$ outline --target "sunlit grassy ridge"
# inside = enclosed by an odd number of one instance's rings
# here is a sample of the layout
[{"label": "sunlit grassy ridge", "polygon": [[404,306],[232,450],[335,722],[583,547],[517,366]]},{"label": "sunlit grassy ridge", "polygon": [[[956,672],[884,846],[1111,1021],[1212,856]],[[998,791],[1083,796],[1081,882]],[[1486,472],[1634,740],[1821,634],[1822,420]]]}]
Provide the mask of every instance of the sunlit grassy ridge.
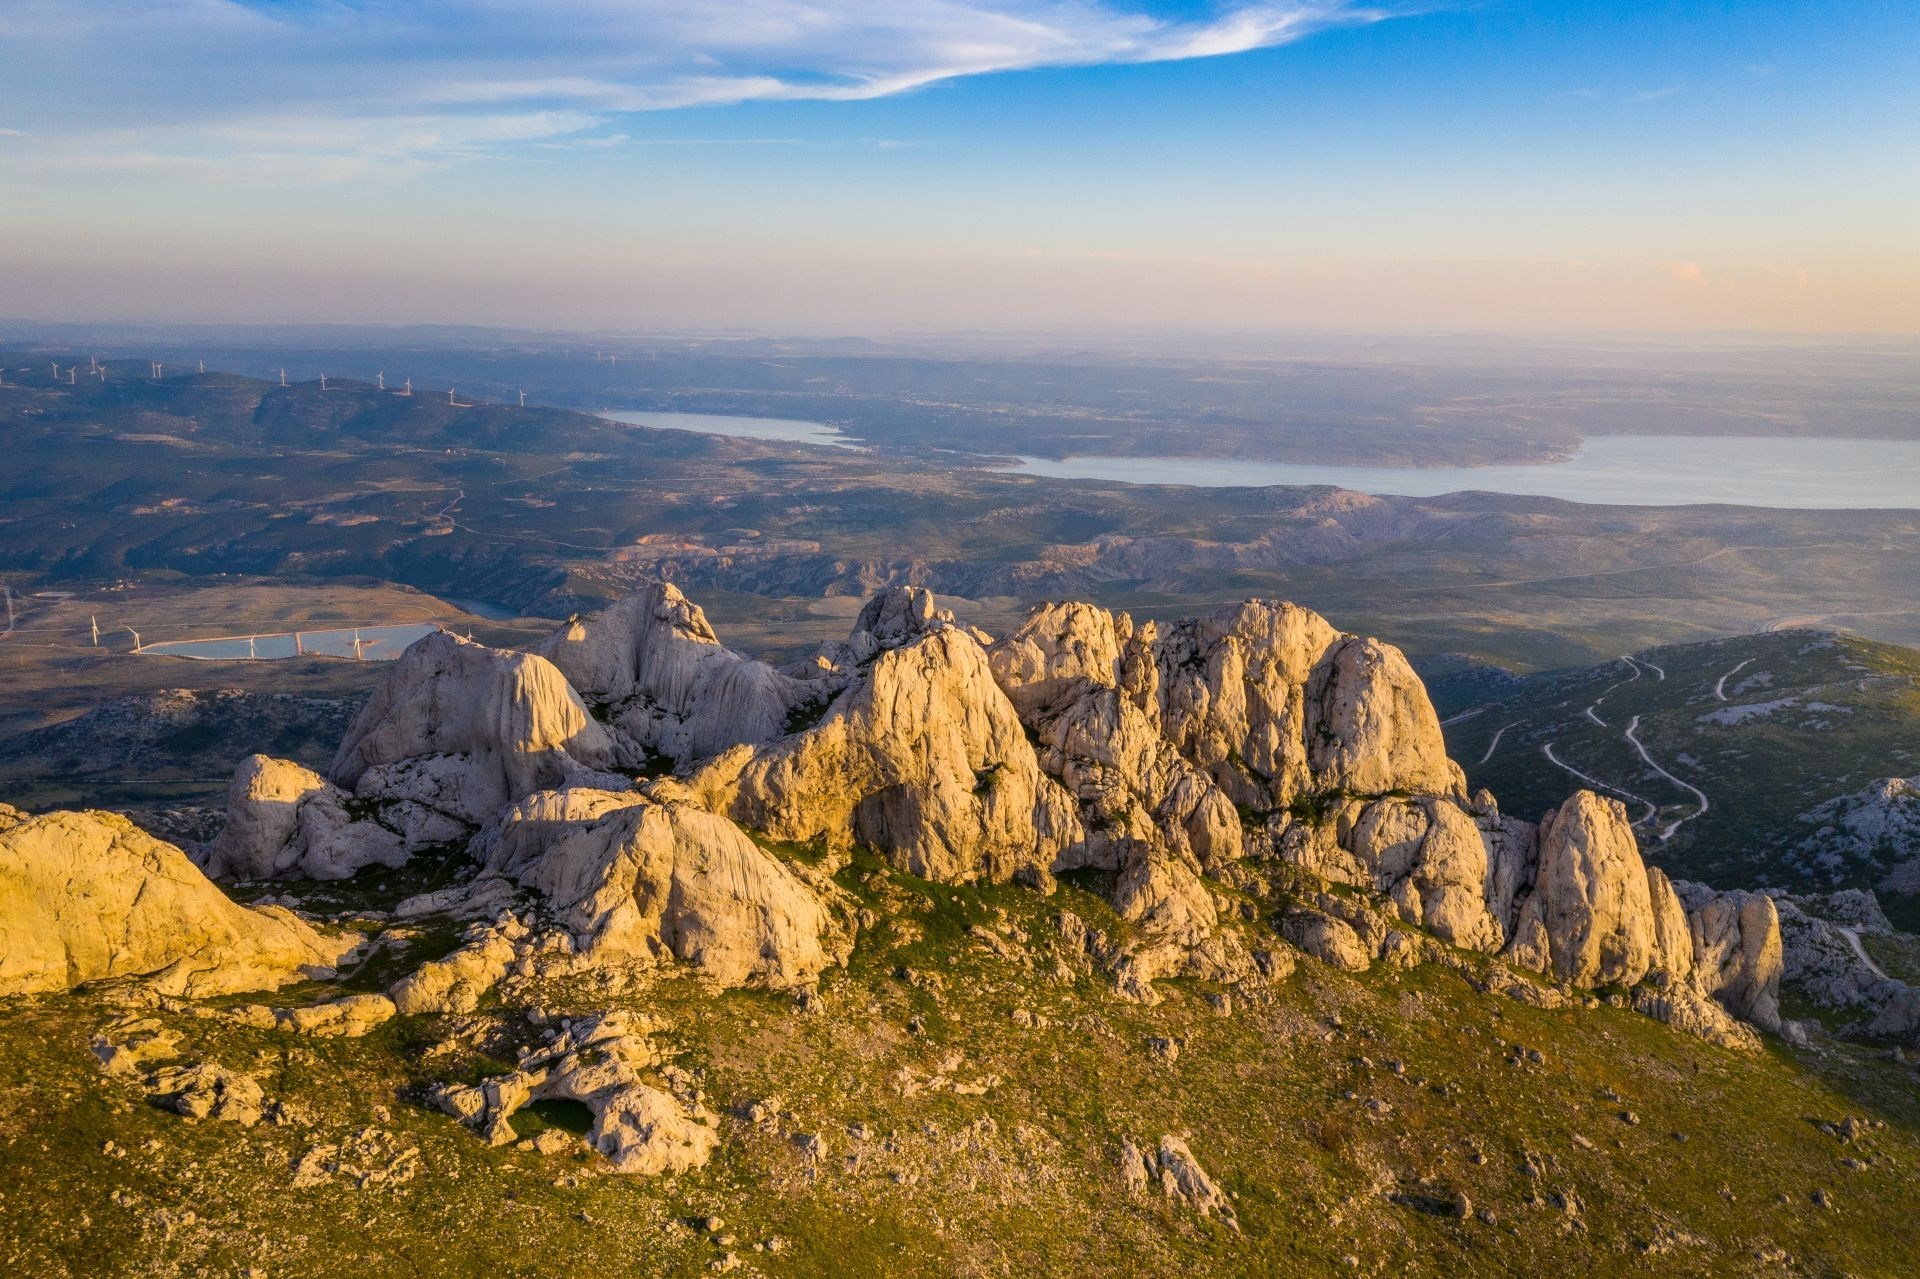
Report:
[{"label": "sunlit grassy ridge", "polygon": [[[103,1077],[86,1044],[117,1012],[111,990],[7,1003],[0,1022],[0,1248],[21,1275],[418,1273],[423,1275],[698,1274],[730,1252],[765,1274],[1793,1274],[1901,1275],[1920,1237],[1920,1106],[1907,1070],[1863,1051],[1730,1053],[1615,1007],[1539,1009],[1475,989],[1473,962],[1347,977],[1303,958],[1292,976],[1263,991],[1167,981],[1159,1006],[1129,1004],[1056,940],[1056,912],[1117,928],[1101,899],[1069,884],[1047,898],[1017,887],[950,887],[903,876],[862,855],[837,876],[875,918],[846,969],[829,971],[812,1010],[771,991],[714,992],[680,972],[606,983],[587,973],[462,1019],[399,1019],[361,1040],[307,1039],[169,1012],[188,1057],[246,1070],[313,1126],[193,1124],[144,1104],[136,1087]],[[721,1148],[705,1170],[662,1180],[599,1175],[598,1157],[494,1149],[423,1102],[431,1083],[497,1074],[539,1036],[533,1005],[556,1016],[623,1006],[666,1021],[656,1040],[720,1116]],[[1129,1195],[1116,1162],[1123,1139],[1148,1145],[1178,1133],[1236,1201],[1239,1233],[1153,1193]],[[292,1185],[294,1164],[315,1145],[358,1142],[380,1152],[417,1147],[422,1171],[400,1183]],[[561,1107],[518,1117],[519,1131],[579,1128],[580,1115]],[[1821,1127],[1851,1116],[1886,1121],[1850,1143]],[[724,1245],[695,1224],[719,1215]],[[1179,1046],[1171,1060],[1148,1049],[1156,1037]]]}]

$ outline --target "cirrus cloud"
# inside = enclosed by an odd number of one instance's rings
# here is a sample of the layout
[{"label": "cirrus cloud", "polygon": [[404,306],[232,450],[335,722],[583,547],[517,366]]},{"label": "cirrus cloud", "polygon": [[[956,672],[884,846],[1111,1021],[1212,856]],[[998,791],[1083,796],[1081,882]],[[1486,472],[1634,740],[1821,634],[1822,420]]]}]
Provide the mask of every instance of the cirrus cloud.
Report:
[{"label": "cirrus cloud", "polygon": [[313,159],[317,176],[427,166],[585,135],[639,113],[756,102],[870,100],[968,77],[1026,70],[1151,63],[1221,56],[1289,43],[1330,27],[1380,21],[1389,11],[1344,0],[1225,0],[1200,14],[1169,14],[1112,0],[580,0],[533,4],[496,0],[12,0],[0,14],[0,116],[9,140],[35,139],[37,168],[162,167],[172,158],[199,175],[228,165],[235,174],[282,172]]}]

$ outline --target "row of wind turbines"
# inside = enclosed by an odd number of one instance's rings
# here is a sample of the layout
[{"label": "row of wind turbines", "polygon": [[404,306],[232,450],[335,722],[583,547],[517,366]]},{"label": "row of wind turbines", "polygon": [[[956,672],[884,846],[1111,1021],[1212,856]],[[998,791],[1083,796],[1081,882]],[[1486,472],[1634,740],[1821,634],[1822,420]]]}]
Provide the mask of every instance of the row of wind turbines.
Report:
[{"label": "row of wind turbines", "polygon": [[[56,359],[48,362],[53,384],[77,385],[79,369],[77,364],[63,370]],[[376,374],[376,390],[410,398],[414,394],[411,377],[406,379],[401,387],[389,388],[382,370]],[[107,380],[108,366],[90,353],[86,373],[104,385]],[[164,379],[165,362],[149,360],[149,380],[157,383]],[[455,407],[474,407],[473,402],[464,403],[457,400],[457,388],[449,387],[448,403]],[[329,386],[329,375],[322,372],[319,376],[319,388],[322,392],[338,388]],[[527,408],[527,395],[523,387],[517,390],[518,408]],[[279,387],[290,387],[286,368],[279,369]],[[197,372],[203,374],[207,371],[204,358],[197,361]],[[0,388],[6,388],[5,369],[0,366]]]}]

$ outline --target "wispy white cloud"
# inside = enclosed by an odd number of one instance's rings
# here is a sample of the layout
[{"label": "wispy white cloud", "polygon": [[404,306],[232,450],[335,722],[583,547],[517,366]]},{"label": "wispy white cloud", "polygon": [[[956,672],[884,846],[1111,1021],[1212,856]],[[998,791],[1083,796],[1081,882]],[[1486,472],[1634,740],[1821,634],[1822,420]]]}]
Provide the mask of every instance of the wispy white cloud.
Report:
[{"label": "wispy white cloud", "polygon": [[967,77],[1024,70],[1147,63],[1221,56],[1289,43],[1329,27],[1380,21],[1391,12],[1347,0],[1223,0],[1205,16],[1163,16],[1128,0],[553,0],[535,6],[512,0],[6,0],[0,18],[0,114],[33,127],[0,134],[44,140],[40,167],[113,170],[180,165],[195,172],[227,162],[245,171],[275,173],[308,157],[327,176],[440,165],[521,145],[615,146],[622,116],[751,102],[871,100]]}]

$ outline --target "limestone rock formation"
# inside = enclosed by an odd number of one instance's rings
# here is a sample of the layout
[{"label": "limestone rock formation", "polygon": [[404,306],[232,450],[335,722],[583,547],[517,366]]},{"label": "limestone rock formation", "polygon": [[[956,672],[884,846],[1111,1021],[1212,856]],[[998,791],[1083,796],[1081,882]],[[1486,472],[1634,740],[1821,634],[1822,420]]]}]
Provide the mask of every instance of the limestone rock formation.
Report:
[{"label": "limestone rock formation", "polygon": [[477,1008],[482,997],[506,975],[510,966],[521,956],[520,944],[528,938],[529,928],[510,914],[492,924],[471,925],[463,945],[442,959],[430,961],[392,985],[386,992],[400,1016],[428,1013],[468,1013]]},{"label": "limestone rock formation", "polygon": [[294,1033],[326,1037],[358,1038],[367,1034],[393,1018],[398,1010],[393,1000],[382,994],[356,994],[304,1007],[274,1009],[276,1028]]},{"label": "limestone rock formation", "polygon": [[1718,893],[1688,884],[1689,918],[1696,983],[1738,1018],[1774,1031],[1780,1026],[1778,994],[1784,963],[1778,911],[1771,896],[1737,890]]},{"label": "limestone rock formation", "polygon": [[1516,963],[1578,986],[1636,985],[1651,969],[1655,953],[1655,922],[1649,883],[1625,809],[1619,802],[1582,789],[1541,823],[1537,878],[1519,913],[1509,951]]},{"label": "limestone rock formation", "polygon": [[828,964],[845,961],[852,939],[810,887],[726,819],[691,806],[578,789],[530,796],[487,830],[485,873],[508,877],[541,893],[569,930],[579,951],[600,960],[672,958],[691,964],[724,986],[758,982],[780,987],[810,984]]},{"label": "limestone rock formation", "polygon": [[620,785],[622,779],[604,772],[620,761],[616,743],[553,664],[540,656],[497,650],[440,631],[420,639],[393,663],[349,727],[330,768],[330,780],[365,800],[411,801],[472,828],[501,807],[536,791],[573,784]]},{"label": "limestone rock formation", "polygon": [[547,1048],[525,1058],[515,1072],[490,1078],[475,1086],[443,1086],[433,1095],[436,1105],[478,1130],[494,1145],[509,1144],[515,1137],[509,1121],[514,1112],[537,1100],[570,1100],[585,1104],[595,1117],[586,1139],[618,1172],[645,1175],[682,1172],[705,1165],[719,1140],[708,1115],[696,1105],[687,1106],[670,1094],[643,1081],[641,1072],[660,1063],[649,1041],[618,1012],[577,1020]]},{"label": "limestone rock formation", "polygon": [[1282,936],[1300,950],[1334,967],[1350,972],[1364,972],[1370,968],[1374,958],[1371,948],[1364,944],[1351,925],[1331,912],[1312,906],[1301,905],[1290,909],[1283,915],[1280,925]]},{"label": "limestone rock formation", "polygon": [[1425,797],[1418,800],[1391,798],[1374,801],[1363,810],[1350,835],[1349,848],[1371,881],[1369,886],[1390,896],[1406,921],[1423,925],[1453,945],[1490,953],[1499,950],[1505,938],[1505,927],[1489,910],[1490,859],[1487,839],[1471,814],[1447,798]]},{"label": "limestone rock formation", "polygon": [[150,837],[119,816],[100,812],[57,812],[16,822],[0,831],[0,994],[60,990],[105,977],[142,977],[164,992],[193,997],[282,986],[337,964],[360,940],[349,934],[323,934],[280,907],[245,908],[228,899],[180,850]]},{"label": "limestone rock formation", "polygon": [[1436,715],[1422,685],[1398,650],[1373,640],[1343,637],[1318,615],[1287,603],[1251,601],[1171,626],[1154,644],[1163,730],[1185,757],[1210,773],[1236,803],[1260,810],[1283,809],[1299,797],[1329,792],[1375,795],[1395,790],[1448,795],[1465,793],[1463,775],[1447,757]]},{"label": "limestone rock formation", "polygon": [[265,1098],[260,1084],[248,1074],[229,1070],[213,1063],[160,1067],[146,1077],[149,1102],[192,1120],[211,1118],[251,1127],[260,1122]]},{"label": "limestone rock formation", "polygon": [[1163,1134],[1156,1155],[1163,1192],[1168,1198],[1183,1201],[1202,1216],[1215,1216],[1235,1231],[1239,1231],[1237,1215],[1231,1201],[1200,1165],[1183,1138]]},{"label": "limestone rock formation", "polygon": [[678,760],[700,759],[740,743],[760,743],[784,734],[790,711],[813,695],[803,684],[763,663],[723,647],[702,611],[670,584],[655,584],[591,616],[573,619],[532,650],[549,661],[586,697],[607,708],[608,718],[644,749]]},{"label": "limestone rock formation", "polygon": [[1152,849],[1214,870],[1239,859],[1243,851],[1240,819],[1229,797],[1161,735],[1153,705],[1152,628],[1134,632],[1130,619],[1085,604],[1037,607],[1016,631],[993,646],[990,661],[995,678],[1038,743],[1041,768],[1065,787],[1079,806],[1086,836],[1054,869],[1094,866],[1117,869],[1134,849]]},{"label": "limestone rock formation", "polygon": [[761,747],[741,746],[716,758],[688,779],[687,791],[703,805],[771,838],[803,842],[823,837],[831,844],[870,843],[902,870],[938,880],[1008,879],[1021,867],[1051,868],[1059,852],[1078,839],[1079,825],[1066,792],[1042,773],[1014,708],[994,682],[985,651],[966,631],[943,627],[879,655],[836,700],[816,727]]},{"label": "limestone rock formation", "polygon": [[366,814],[354,814],[351,795],[299,764],[258,754],[247,757],[237,768],[228,789],[226,824],[198,860],[210,876],[236,880],[283,878],[344,879],[368,865],[403,866],[410,850],[404,836]]}]

